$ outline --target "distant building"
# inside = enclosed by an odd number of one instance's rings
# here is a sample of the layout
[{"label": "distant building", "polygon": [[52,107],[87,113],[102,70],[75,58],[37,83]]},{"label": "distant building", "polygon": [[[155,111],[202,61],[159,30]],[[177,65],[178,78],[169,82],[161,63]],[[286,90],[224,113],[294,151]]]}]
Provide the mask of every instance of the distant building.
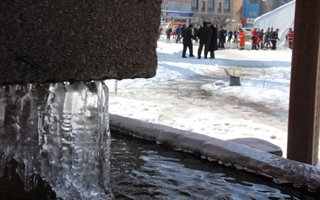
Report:
[{"label": "distant building", "polygon": [[201,24],[205,21],[209,21],[215,24],[224,25],[225,25],[231,22],[233,18],[232,13],[232,0],[192,0],[192,11],[194,15],[192,20],[194,23]]},{"label": "distant building", "polygon": [[191,1],[193,0],[163,0],[162,3],[162,19],[164,22],[171,21],[180,22],[184,22],[189,23],[191,18],[193,17],[193,14],[191,8]]},{"label": "distant building", "polygon": [[243,0],[243,6],[242,21],[242,25],[245,26],[249,26],[253,24],[254,19],[260,15],[260,0]]},{"label": "distant building", "polygon": [[241,25],[242,14],[243,2],[244,1],[238,0],[233,0],[232,5],[232,12],[233,20],[234,20],[232,25],[238,27]]}]

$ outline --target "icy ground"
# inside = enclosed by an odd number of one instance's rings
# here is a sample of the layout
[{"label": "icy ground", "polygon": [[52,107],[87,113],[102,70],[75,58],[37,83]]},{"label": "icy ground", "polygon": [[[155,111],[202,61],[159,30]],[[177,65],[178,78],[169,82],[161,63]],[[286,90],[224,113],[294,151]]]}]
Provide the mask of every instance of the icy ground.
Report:
[{"label": "icy ground", "polygon": [[[182,45],[161,38],[158,42],[158,67],[156,76],[149,79],[138,79],[117,81],[113,80],[105,81],[110,90],[109,105],[110,113],[138,119],[154,123],[162,124],[180,129],[191,131],[221,139],[229,139],[247,137],[254,137],[266,140],[281,147],[286,157],[289,90],[292,50],[285,48],[280,48],[276,51],[268,50],[250,50],[249,46],[243,51],[236,49],[234,44],[228,44],[226,49],[216,51],[216,59],[210,59],[182,58]],[[241,86],[229,86],[229,75],[241,77]],[[197,56],[198,44],[194,43],[194,54]]]}]

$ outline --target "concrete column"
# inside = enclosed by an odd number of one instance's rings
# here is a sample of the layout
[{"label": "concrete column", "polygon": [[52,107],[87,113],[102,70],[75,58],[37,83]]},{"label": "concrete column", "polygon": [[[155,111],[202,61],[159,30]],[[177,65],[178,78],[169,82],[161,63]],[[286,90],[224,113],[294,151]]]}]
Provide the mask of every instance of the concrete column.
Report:
[{"label": "concrete column", "polygon": [[288,148],[287,157],[290,159],[306,163],[315,165],[318,159],[319,137],[320,109],[320,70],[319,61],[320,25],[320,0],[310,0],[306,1],[302,0],[296,0],[296,6],[294,34],[294,42],[292,64],[290,100],[289,107],[288,140]]}]

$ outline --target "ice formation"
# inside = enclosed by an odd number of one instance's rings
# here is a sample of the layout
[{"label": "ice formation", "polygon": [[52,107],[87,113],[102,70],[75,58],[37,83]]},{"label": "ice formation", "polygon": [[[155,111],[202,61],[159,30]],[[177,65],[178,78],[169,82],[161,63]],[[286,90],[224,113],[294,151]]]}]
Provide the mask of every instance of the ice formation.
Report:
[{"label": "ice formation", "polygon": [[11,85],[0,88],[0,176],[3,176],[6,162],[10,159],[15,159],[19,164],[17,172],[25,184],[25,190],[31,190],[35,183],[32,178],[35,174],[41,176],[52,188],[61,199],[111,199],[111,193],[109,184],[110,168],[109,164],[110,150],[110,138],[108,112],[108,90],[104,83],[98,82],[85,82],[45,84]]}]

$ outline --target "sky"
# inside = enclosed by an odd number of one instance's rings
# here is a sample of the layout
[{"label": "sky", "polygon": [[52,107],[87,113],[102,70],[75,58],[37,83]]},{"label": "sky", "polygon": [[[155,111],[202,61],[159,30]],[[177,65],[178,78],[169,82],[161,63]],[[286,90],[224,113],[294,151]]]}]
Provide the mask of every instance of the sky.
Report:
[{"label": "sky", "polygon": [[[286,158],[287,140],[288,110],[292,51],[285,47],[280,47],[276,51],[268,50],[250,50],[250,44],[247,44],[246,49],[242,51],[238,50],[235,44],[227,44],[225,49],[216,51],[216,59],[206,59],[190,58],[187,49],[187,58],[182,58],[182,44],[177,44],[172,41],[167,41],[162,35],[157,46],[158,65],[156,77],[146,79],[142,78],[117,81],[113,80],[105,81],[109,89],[109,112],[115,114],[142,120],[148,122],[165,125],[180,129],[198,133],[225,140],[237,138],[253,137],[263,139],[281,147]],[[241,86],[229,86],[230,75],[240,77]],[[194,42],[194,54],[197,56],[198,44]]]}]

